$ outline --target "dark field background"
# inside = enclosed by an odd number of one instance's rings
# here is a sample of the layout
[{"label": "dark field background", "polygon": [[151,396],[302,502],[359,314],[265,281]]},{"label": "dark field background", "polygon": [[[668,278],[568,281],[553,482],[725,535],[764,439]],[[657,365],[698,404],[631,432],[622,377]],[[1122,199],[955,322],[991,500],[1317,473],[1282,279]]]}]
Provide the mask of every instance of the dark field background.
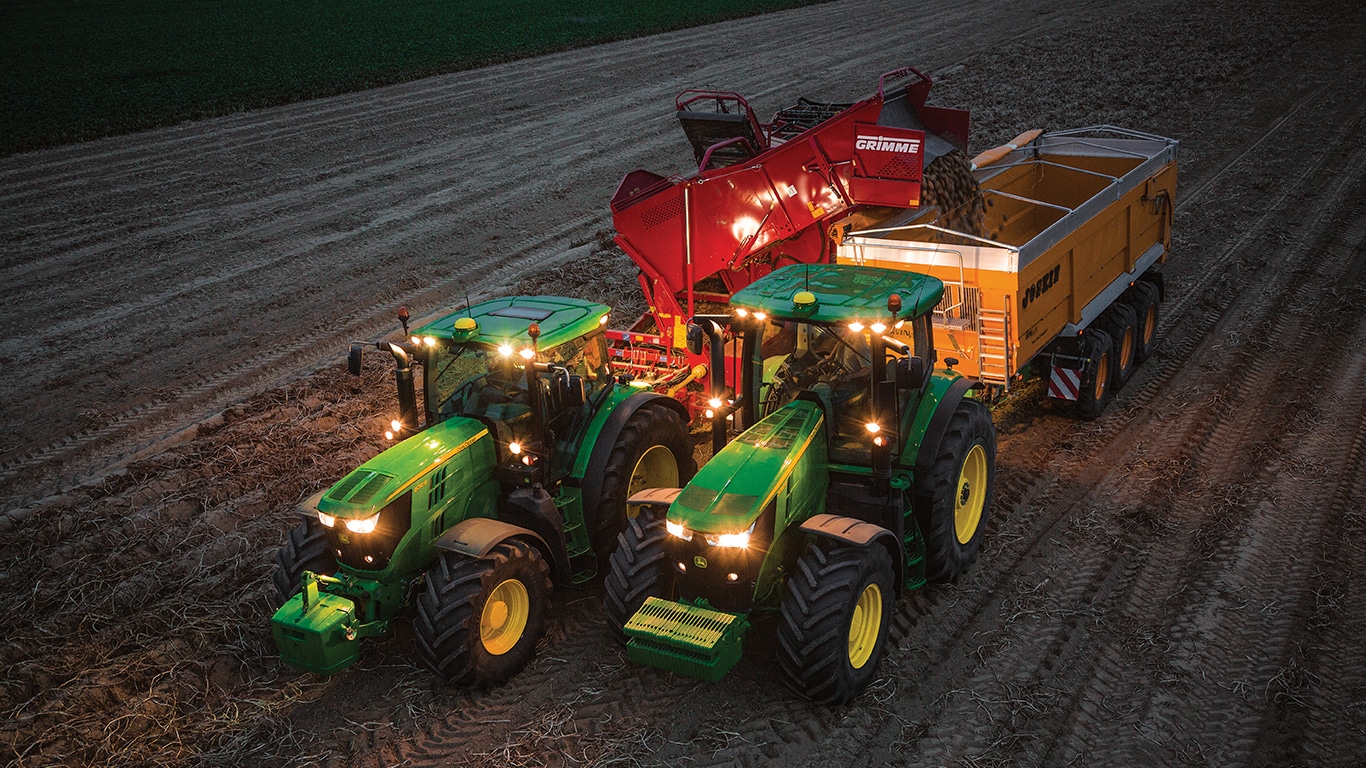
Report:
[{"label": "dark field background", "polygon": [[804,5],[814,0],[0,0],[0,83],[0,155],[242,110],[372,87],[564,49]]}]

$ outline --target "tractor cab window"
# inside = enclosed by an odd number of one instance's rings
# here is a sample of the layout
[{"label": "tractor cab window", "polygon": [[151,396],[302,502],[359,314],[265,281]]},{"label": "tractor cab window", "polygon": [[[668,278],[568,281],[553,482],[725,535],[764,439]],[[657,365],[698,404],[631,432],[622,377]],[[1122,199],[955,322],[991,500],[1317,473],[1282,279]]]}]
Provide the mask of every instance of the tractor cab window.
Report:
[{"label": "tractor cab window", "polygon": [[428,409],[439,421],[454,415],[478,416],[509,425],[528,416],[530,412],[522,359],[518,356],[503,356],[494,349],[479,345],[437,346],[431,353],[426,368],[425,389]]},{"label": "tractor cab window", "polygon": [[608,359],[605,334],[601,332],[596,332],[589,335],[577,338],[555,347],[543,356],[544,361],[567,369],[570,374],[579,376],[583,379],[585,387],[590,396],[611,379]]},{"label": "tractor cab window", "polygon": [[761,409],[764,416],[771,413],[804,392],[810,393],[824,405],[831,421],[827,425],[834,449],[849,441],[855,441],[861,457],[866,460],[866,424],[870,415],[871,353],[867,332],[854,330],[842,325],[835,326],[789,322],[770,323],[761,346],[761,353],[764,357],[764,377],[761,389]]}]

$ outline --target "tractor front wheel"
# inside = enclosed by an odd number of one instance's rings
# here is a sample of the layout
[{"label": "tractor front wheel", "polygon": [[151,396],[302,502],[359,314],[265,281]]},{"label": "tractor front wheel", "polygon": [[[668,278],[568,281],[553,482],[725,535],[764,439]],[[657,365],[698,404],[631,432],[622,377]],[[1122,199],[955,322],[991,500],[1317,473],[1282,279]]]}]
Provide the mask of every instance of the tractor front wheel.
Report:
[{"label": "tractor front wheel", "polygon": [[788,583],[777,631],[780,670],[786,684],[799,695],[819,703],[848,703],[874,680],[876,666],[883,653],[895,594],[892,558],[880,544],[860,548],[820,538],[807,547]]},{"label": "tractor front wheel", "polygon": [[933,582],[953,581],[974,561],[980,548],[993,494],[996,447],[995,434],[989,411],[980,401],[965,399],[958,404],[950,420],[928,477],[917,480],[914,496],[916,517],[925,540],[926,554],[926,578]]},{"label": "tractor front wheel", "polygon": [[636,516],[638,509],[627,509],[626,500],[635,493],[651,488],[680,488],[697,472],[686,424],[678,414],[669,408],[646,405],[635,412],[622,429],[606,465],[602,486],[601,499],[589,522],[592,533],[592,546],[603,564],[615,546],[618,534],[624,530],[628,519]]},{"label": "tractor front wheel", "polygon": [[487,686],[501,684],[521,670],[530,660],[544,631],[550,589],[549,566],[537,550],[524,541],[512,538],[497,545],[485,558],[477,559],[445,552],[428,571],[425,591],[418,599],[414,628],[420,657],[437,675],[454,684]]},{"label": "tractor front wheel", "polygon": [[326,536],[326,530],[316,518],[308,517],[289,532],[283,545],[277,550],[276,567],[272,575],[274,590],[272,597],[272,607],[277,609],[301,589],[301,578],[304,571],[310,571],[318,574],[329,575],[335,572],[337,565],[336,558],[329,546]]},{"label": "tractor front wheel", "polygon": [[663,513],[647,508],[628,522],[626,528],[618,537],[618,545],[610,559],[610,570],[605,581],[605,606],[611,635],[623,646],[627,642],[623,628],[650,596],[667,597],[671,590],[671,572],[664,544],[667,535]]}]

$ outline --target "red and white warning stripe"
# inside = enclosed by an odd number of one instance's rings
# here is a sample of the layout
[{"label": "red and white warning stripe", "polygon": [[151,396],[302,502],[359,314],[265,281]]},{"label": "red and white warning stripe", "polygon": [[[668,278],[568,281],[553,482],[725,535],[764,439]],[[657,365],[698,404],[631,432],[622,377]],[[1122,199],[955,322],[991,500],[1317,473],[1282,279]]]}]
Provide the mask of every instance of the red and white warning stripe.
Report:
[{"label": "red and white warning stripe", "polygon": [[1051,370],[1051,375],[1048,395],[1054,398],[1074,401],[1079,399],[1081,371],[1075,369],[1053,366]]}]

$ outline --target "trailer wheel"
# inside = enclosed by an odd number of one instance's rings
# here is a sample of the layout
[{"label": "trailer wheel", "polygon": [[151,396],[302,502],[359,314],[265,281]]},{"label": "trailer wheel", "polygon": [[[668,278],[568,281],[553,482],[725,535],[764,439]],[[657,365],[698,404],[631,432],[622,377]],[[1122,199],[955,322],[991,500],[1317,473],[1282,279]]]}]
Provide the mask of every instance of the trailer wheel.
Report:
[{"label": "trailer wheel", "polygon": [[1144,280],[1138,280],[1126,293],[1125,300],[1134,311],[1136,319],[1136,332],[1135,355],[1136,362],[1140,364],[1150,357],[1155,347],[1160,301],[1158,288],[1152,283]]},{"label": "trailer wheel", "polygon": [[626,498],[647,488],[682,487],[696,471],[690,438],[682,418],[670,408],[645,406],[636,411],[622,429],[606,465],[599,506],[589,521],[592,545],[602,564],[613,550],[618,534],[625,529],[628,519],[636,517],[640,508],[627,509]]},{"label": "trailer wheel", "polygon": [[947,582],[956,579],[976,558],[980,548],[994,491],[996,444],[994,429],[989,412],[980,401],[965,399],[956,406],[927,478],[917,479],[914,495],[916,517],[925,541],[926,553],[926,579],[933,582]]},{"label": "trailer wheel", "polygon": [[276,567],[272,575],[272,582],[275,588],[272,598],[272,608],[278,608],[301,589],[301,578],[304,571],[311,571],[318,574],[329,575],[336,571],[337,565],[336,557],[329,547],[324,526],[315,518],[307,517],[297,526],[288,532],[286,539],[276,553]]},{"label": "trailer wheel", "polygon": [[605,581],[605,604],[609,628],[615,640],[623,646],[627,640],[623,628],[649,597],[667,597],[672,591],[672,575],[664,545],[667,536],[663,513],[645,508],[627,523],[625,530],[618,536],[618,545],[610,559],[610,570]]},{"label": "trailer wheel", "polygon": [[877,665],[883,653],[895,594],[892,560],[886,549],[878,545],[857,547],[820,539],[808,545],[788,582],[777,633],[779,666],[785,683],[799,695],[820,703],[848,703],[872,682]]},{"label": "trailer wheel", "polygon": [[1083,336],[1083,355],[1087,360],[1081,379],[1081,388],[1076,405],[1078,414],[1081,418],[1089,420],[1099,416],[1109,401],[1112,389],[1111,342],[1110,336],[1102,330],[1090,327]]},{"label": "trailer wheel", "polygon": [[447,682],[485,686],[504,683],[528,664],[544,631],[550,589],[549,566],[535,548],[516,538],[499,543],[486,557],[477,559],[454,553],[443,553],[428,571],[425,591],[418,599],[414,627],[419,655],[428,667]]},{"label": "trailer wheel", "polygon": [[1123,300],[1113,302],[1100,321],[1102,327],[1110,337],[1112,345],[1110,362],[1111,368],[1112,389],[1119,390],[1130,378],[1137,365],[1138,328],[1134,309]]}]

